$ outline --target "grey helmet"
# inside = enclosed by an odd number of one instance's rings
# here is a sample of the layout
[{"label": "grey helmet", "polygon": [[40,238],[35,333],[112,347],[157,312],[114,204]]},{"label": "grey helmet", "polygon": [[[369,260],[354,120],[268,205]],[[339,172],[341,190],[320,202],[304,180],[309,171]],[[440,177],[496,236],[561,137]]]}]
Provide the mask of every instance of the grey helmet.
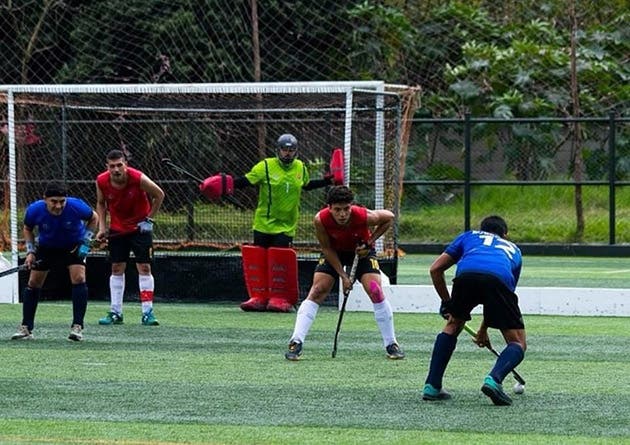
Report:
[{"label": "grey helmet", "polygon": [[[286,165],[290,165],[297,156],[298,142],[296,138],[291,134],[282,134],[278,139],[276,143],[276,147],[277,149],[276,153],[279,160]],[[281,153],[281,149],[283,149],[285,153]]]}]

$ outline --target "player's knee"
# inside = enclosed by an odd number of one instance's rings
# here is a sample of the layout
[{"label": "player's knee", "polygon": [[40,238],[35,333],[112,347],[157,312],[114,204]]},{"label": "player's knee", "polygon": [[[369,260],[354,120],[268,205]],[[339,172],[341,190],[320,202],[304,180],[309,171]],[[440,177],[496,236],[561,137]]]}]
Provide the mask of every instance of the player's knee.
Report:
[{"label": "player's knee", "polygon": [[383,302],[385,298],[383,293],[382,288],[379,283],[375,280],[371,280],[369,284],[369,289],[368,294],[371,301],[375,304]]},{"label": "player's knee", "polygon": [[330,290],[319,284],[314,283],[309,291],[307,298],[311,300],[320,305],[324,302]]}]

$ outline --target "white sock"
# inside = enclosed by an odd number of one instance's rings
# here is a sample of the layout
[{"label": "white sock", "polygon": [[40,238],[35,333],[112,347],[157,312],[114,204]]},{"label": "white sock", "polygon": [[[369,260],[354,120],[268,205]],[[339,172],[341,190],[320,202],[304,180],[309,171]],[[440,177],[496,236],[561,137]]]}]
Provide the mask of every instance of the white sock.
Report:
[{"label": "white sock", "polygon": [[374,312],[374,316],[382,336],[384,345],[386,347],[393,343],[397,343],[394,331],[393,316],[393,312],[390,304],[388,300],[381,301],[383,302],[373,304]]},{"label": "white sock", "polygon": [[312,324],[316,317],[318,311],[319,305],[313,301],[306,299],[301,304],[298,310],[293,334],[290,341],[295,341],[303,343],[310,329]]},{"label": "white sock", "polygon": [[141,299],[142,311],[143,314],[148,312],[152,309],[153,305],[154,280],[154,278],[151,273],[148,275],[139,275],[139,291],[141,292],[146,291],[150,292],[151,298],[150,300],[142,301]]},{"label": "white sock", "polygon": [[125,286],[125,274],[120,275],[110,275],[110,291],[111,307],[111,311],[118,314],[122,314],[122,309]]}]

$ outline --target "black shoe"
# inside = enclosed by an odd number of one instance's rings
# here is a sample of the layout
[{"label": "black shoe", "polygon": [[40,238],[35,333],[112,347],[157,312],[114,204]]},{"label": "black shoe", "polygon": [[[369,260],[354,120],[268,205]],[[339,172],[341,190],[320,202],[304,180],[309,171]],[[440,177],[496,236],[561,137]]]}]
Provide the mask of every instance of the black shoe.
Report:
[{"label": "black shoe", "polygon": [[394,360],[404,359],[405,355],[404,353],[397,343],[393,343],[386,347],[387,358]]},{"label": "black shoe", "polygon": [[288,351],[285,354],[285,358],[288,360],[293,361],[297,361],[302,354],[302,344],[301,342],[291,341],[288,347]]}]

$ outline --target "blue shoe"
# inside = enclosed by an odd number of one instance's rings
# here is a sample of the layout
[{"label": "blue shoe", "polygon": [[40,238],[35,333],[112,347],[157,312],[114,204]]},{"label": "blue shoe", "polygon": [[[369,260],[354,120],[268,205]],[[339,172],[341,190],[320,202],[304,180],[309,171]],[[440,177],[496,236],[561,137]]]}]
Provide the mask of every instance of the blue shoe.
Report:
[{"label": "blue shoe", "polygon": [[141,321],[142,325],[149,326],[158,326],[159,324],[158,320],[155,317],[151,308],[150,310],[142,315]]},{"label": "blue shoe", "polygon": [[503,390],[502,385],[496,382],[492,377],[488,375],[484,380],[484,383],[481,389],[482,392],[491,399],[494,405],[501,406],[507,406],[512,404],[512,400]]},{"label": "blue shoe", "polygon": [[433,401],[446,400],[451,399],[451,395],[442,388],[439,389],[439,390],[430,384],[426,383],[424,387],[423,392],[422,399],[428,401]]},{"label": "blue shoe", "polygon": [[111,311],[112,312],[108,312],[106,316],[100,319],[99,318],[98,324],[101,325],[114,325],[123,324],[123,317],[122,313],[119,314],[115,312]]}]

